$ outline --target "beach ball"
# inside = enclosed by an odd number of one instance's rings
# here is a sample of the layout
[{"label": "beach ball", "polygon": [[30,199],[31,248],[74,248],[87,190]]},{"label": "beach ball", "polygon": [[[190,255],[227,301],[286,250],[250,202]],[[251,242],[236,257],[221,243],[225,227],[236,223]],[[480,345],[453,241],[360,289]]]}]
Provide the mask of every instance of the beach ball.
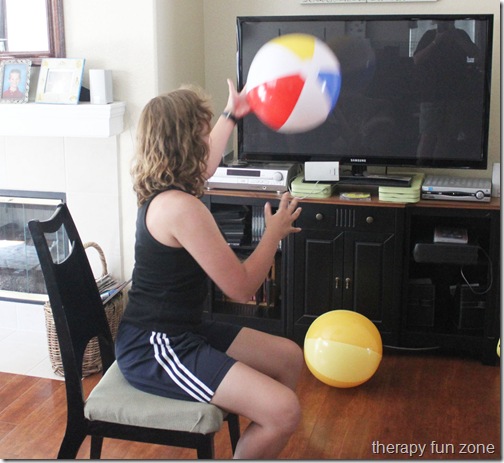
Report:
[{"label": "beach ball", "polygon": [[340,388],[348,388],[357,386],[369,380],[377,370],[382,358],[382,343],[380,333],[374,324],[366,317],[356,312],[347,310],[334,310],[319,316],[310,326],[305,337],[304,346],[304,357],[309,370],[316,378],[328,385]]},{"label": "beach ball", "polygon": [[337,102],[341,85],[340,66],[338,60],[333,52],[324,42],[313,36],[306,34],[285,34],[269,41],[260,48],[254,57],[248,73],[246,85],[246,96],[251,109],[261,122],[276,131],[283,133],[297,133],[310,130],[320,125],[325,121]]}]

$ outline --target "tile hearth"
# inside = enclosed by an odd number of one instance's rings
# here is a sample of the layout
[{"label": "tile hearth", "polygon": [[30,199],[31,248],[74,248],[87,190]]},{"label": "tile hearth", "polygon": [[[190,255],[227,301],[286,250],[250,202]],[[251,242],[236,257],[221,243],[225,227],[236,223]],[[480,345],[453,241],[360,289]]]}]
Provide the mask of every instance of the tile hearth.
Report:
[{"label": "tile hearth", "polygon": [[0,371],[3,372],[30,376],[53,379],[63,380],[63,378],[53,373],[50,362],[47,338],[46,334],[38,331],[18,330],[0,328]]}]

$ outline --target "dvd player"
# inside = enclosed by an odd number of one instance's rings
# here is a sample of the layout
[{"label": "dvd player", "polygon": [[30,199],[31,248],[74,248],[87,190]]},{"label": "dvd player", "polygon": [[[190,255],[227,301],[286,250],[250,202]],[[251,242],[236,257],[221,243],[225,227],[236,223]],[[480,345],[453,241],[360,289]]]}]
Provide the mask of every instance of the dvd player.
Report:
[{"label": "dvd player", "polygon": [[427,175],[422,186],[422,199],[447,200],[462,201],[489,202],[491,198],[491,181],[487,179],[458,177],[435,175]]}]

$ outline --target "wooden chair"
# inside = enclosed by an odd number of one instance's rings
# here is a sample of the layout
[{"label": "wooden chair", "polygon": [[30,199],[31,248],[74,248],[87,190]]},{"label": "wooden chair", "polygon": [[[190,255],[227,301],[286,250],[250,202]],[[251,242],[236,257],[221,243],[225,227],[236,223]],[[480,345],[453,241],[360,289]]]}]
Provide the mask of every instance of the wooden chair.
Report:
[{"label": "wooden chair", "polygon": [[[100,459],[103,437],[197,449],[197,458],[214,458],[214,434],[221,429],[224,420],[228,421],[233,452],[240,435],[238,416],[226,413],[214,405],[166,398],[142,392],[129,385],[122,375],[115,361],[114,345],[94,276],[77,230],[66,204],[60,204],[51,218],[45,221],[32,220],[28,224],[39,259],[45,280],[59,342],[65,376],[67,407],[67,423],[66,430],[57,458],[66,459],[75,458],[86,435],[91,435],[91,459]],[[103,367],[103,376],[85,400],[83,393],[82,382],[82,366],[84,351],[89,341],[97,336]],[[70,249],[64,258],[54,262],[50,249],[55,233],[63,228],[66,232]]]}]

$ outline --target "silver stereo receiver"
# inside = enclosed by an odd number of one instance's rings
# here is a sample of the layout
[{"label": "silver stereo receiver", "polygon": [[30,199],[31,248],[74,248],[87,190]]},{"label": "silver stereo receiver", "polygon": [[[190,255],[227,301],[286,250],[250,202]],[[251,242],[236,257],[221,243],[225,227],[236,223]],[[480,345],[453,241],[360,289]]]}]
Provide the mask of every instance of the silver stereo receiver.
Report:
[{"label": "silver stereo receiver", "polygon": [[233,165],[218,167],[214,175],[207,180],[206,188],[210,189],[214,188],[227,189],[236,189],[243,190],[284,192],[288,190],[292,179],[295,178],[299,171],[298,164],[294,163],[267,163],[261,164]]},{"label": "silver stereo receiver", "polygon": [[490,180],[486,179],[474,178],[456,177],[437,175],[427,175],[422,186],[422,199],[447,200],[464,201],[489,202],[491,198],[491,189],[492,185]]}]

